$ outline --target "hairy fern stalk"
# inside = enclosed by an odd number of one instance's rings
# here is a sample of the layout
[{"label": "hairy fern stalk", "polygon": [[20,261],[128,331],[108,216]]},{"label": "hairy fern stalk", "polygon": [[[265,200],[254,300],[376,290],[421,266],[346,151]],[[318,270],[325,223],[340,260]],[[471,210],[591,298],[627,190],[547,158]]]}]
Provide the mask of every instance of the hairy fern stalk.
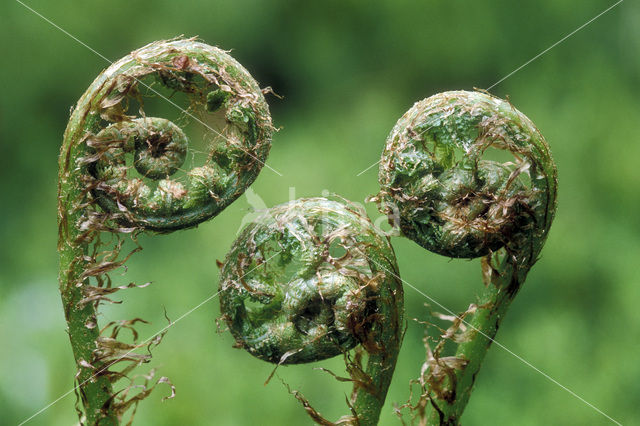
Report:
[{"label": "hairy fern stalk", "polygon": [[[118,339],[120,330],[133,328],[140,318],[98,325],[98,309],[115,291],[135,285],[116,285],[108,274],[121,266],[140,248],[135,237],[145,231],[164,233],[192,227],[215,216],[241,195],[256,178],[268,155],[272,131],[270,115],[261,90],[246,70],[225,52],[192,39],[176,39],[151,43],[116,62],[100,74],[79,100],[70,117],[59,159],[59,196],[58,210],[60,263],[59,284],[69,336],[77,367],[78,412],[82,423],[90,425],[118,425],[125,411],[136,406],[155,386],[149,382],[133,396],[130,387],[115,390],[114,383],[128,375],[134,367],[149,360],[150,356],[133,353],[142,345],[134,341],[131,345]],[[178,122],[147,116],[144,103],[165,93],[178,94],[185,100]],[[182,129],[188,124],[200,127],[201,141],[193,143]],[[136,248],[122,257],[120,252],[127,234],[136,244]],[[160,337],[149,341],[148,346],[159,344]]]}]

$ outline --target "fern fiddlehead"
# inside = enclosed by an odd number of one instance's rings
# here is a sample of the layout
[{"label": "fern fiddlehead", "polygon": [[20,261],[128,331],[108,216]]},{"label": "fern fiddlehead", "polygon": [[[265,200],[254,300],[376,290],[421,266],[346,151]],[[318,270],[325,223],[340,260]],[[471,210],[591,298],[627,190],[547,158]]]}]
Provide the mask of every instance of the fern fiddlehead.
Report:
[{"label": "fern fiddlehead", "polygon": [[[509,305],[522,285],[528,272],[538,258],[554,216],[556,204],[557,172],[546,141],[531,121],[509,103],[482,92],[455,91],[438,94],[417,103],[398,121],[388,138],[380,164],[379,179],[381,191],[375,198],[381,210],[399,221],[401,232],[428,250],[450,257],[461,258],[482,257],[482,270],[485,289],[468,311],[455,320],[454,325],[445,332],[433,350],[429,349],[422,402],[429,424],[457,424],[471,393],[476,375]],[[455,356],[441,356],[447,338],[457,345]],[[465,333],[460,320],[462,316],[469,326]]]},{"label": "fern fiddlehead", "polygon": [[[316,361],[343,354],[354,385],[351,401],[352,415],[341,419],[341,423],[368,425],[376,425],[392,377],[401,343],[403,322],[403,291],[397,276],[395,256],[388,240],[375,229],[363,211],[348,203],[319,198],[297,200],[270,209],[244,229],[233,245],[223,264],[220,289],[221,312],[239,346],[258,358],[277,364],[294,364]],[[366,370],[361,367],[358,356],[352,359],[346,353],[358,345],[369,355]],[[333,424],[323,418],[297,394],[315,421],[322,424]]]},{"label": "fern fiddlehead", "polygon": [[[59,283],[71,343],[78,370],[76,377],[79,397],[84,407],[83,421],[89,424],[118,425],[124,411],[139,401],[141,396],[125,400],[127,392],[114,392],[111,385],[140,363],[148,361],[148,355],[132,355],[131,351],[139,346],[118,341],[118,332],[124,328],[131,328],[139,319],[110,324],[101,330],[97,323],[97,307],[120,287],[113,286],[108,273],[123,265],[129,256],[119,256],[124,234],[136,235],[143,231],[167,232],[192,227],[215,216],[241,195],[256,178],[268,155],[272,131],[269,110],[259,86],[245,69],[224,51],[189,38],[151,43],[116,62],[98,76],[79,100],[69,120],[59,158],[58,207],[60,268]],[[183,96],[186,106],[177,123],[161,118],[146,116],[145,103],[163,92]],[[185,125],[198,126],[197,143],[189,139],[182,129]],[[132,362],[120,372],[109,369],[117,362]],[[106,244],[114,244],[110,251],[104,248]]]}]

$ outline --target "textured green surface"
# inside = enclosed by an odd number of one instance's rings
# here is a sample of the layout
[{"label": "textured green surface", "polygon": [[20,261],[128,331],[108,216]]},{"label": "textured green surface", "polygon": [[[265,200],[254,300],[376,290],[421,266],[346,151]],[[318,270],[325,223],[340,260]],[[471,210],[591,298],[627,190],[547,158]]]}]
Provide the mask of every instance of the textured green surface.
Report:
[{"label": "textured green surface", "polygon": [[[158,230],[178,229],[196,225],[218,213],[241,194],[255,179],[269,152],[272,128],[267,105],[257,84],[243,67],[221,50],[190,39],[151,43],[115,63],[98,77],[79,101],[70,119],[61,156],[62,179],[82,182],[82,173],[91,173],[101,184],[95,186],[94,194],[105,211],[122,213],[118,220],[128,225]],[[215,136],[204,149],[206,156],[202,164],[187,170],[186,183],[170,178],[183,164],[174,158],[167,144],[175,132],[178,139],[183,138],[170,122],[147,117],[131,120],[128,106],[135,100],[141,103],[140,112],[144,111],[143,94],[158,96],[158,87],[163,87],[188,96],[190,104],[180,107],[189,109],[183,119],[195,120]],[[222,90],[229,95],[225,101],[225,127],[221,132],[209,125],[209,95]],[[167,169],[145,174],[145,161],[141,154],[167,162]],[[127,166],[127,157],[132,157],[135,167]],[[155,190],[150,188],[152,181],[159,181]],[[155,79],[149,83],[147,76]],[[76,165],[71,163],[83,159]]]},{"label": "textured green surface", "polygon": [[361,345],[368,357],[366,371],[357,362],[346,360],[354,385],[351,401],[356,419],[350,420],[348,424],[376,425],[393,375],[403,333],[403,291],[393,250],[387,238],[376,229],[361,209],[347,202],[332,201],[324,198],[295,200],[269,209],[244,229],[233,245],[222,267],[220,294],[221,311],[239,347],[243,347],[256,357],[278,364],[292,364],[318,361],[348,352],[357,345]]},{"label": "textured green surface", "polygon": [[[546,232],[553,217],[556,173],[546,142],[530,120],[507,102],[483,93],[458,91],[438,94],[417,103],[400,119],[389,136],[381,159],[379,180],[381,185],[379,201],[389,215],[395,214],[390,207],[397,207],[403,233],[427,249],[449,257],[474,258],[496,251],[512,240],[522,239],[521,234]],[[505,159],[498,161],[492,157],[500,154]]]}]

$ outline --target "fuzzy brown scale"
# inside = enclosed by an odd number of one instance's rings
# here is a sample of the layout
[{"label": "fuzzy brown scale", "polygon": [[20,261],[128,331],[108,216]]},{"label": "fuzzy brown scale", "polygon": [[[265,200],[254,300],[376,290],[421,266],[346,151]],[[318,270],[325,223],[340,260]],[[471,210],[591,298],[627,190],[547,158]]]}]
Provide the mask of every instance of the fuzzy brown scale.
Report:
[{"label": "fuzzy brown scale", "polygon": [[[267,104],[258,85],[244,68],[224,51],[188,38],[151,43],[116,62],[98,76],[78,102],[70,117],[59,159],[59,220],[60,287],[71,343],[78,367],[77,410],[87,424],[116,425],[122,420],[124,413],[146,397],[158,383],[171,383],[165,378],[153,379],[153,371],[140,386],[134,382],[133,368],[149,361],[151,348],[159,344],[166,330],[146,343],[138,343],[134,325],[143,321],[139,319],[111,323],[98,328],[98,309],[101,303],[118,303],[111,298],[116,291],[149,285],[115,285],[108,274],[124,265],[131,255],[140,250],[136,235],[145,231],[167,232],[192,227],[215,216],[238,197],[255,180],[268,155],[273,128]],[[183,93],[188,102],[178,123],[145,114],[145,100],[159,96],[154,88]],[[197,153],[181,126],[190,122],[207,123],[213,113],[222,117],[223,125],[205,134],[203,158],[194,167]],[[125,236],[131,237],[135,247],[126,255],[120,256]],[[133,331],[133,343],[124,343],[118,334],[123,330]],[[207,102],[210,92],[221,100],[213,112]],[[122,379],[130,381],[123,389],[114,392],[112,385]],[[131,351],[143,347],[149,349],[149,354],[136,355]],[[189,168],[185,168],[185,158],[192,158]],[[140,391],[134,395],[128,391],[137,387]]]},{"label": "fuzzy brown scale", "polygon": [[[280,365],[312,362],[343,354],[349,359],[348,352],[357,346],[368,354],[369,360],[366,372],[358,366],[360,361],[346,363],[355,387],[352,402],[361,425],[376,424],[393,373],[402,335],[403,300],[401,284],[393,271],[397,271],[394,254],[387,238],[376,230],[363,212],[349,203],[320,198],[298,200],[269,209],[245,228],[233,245],[222,266],[220,292],[221,313],[238,345],[258,358]],[[319,414],[313,410],[312,416],[317,422]]]}]

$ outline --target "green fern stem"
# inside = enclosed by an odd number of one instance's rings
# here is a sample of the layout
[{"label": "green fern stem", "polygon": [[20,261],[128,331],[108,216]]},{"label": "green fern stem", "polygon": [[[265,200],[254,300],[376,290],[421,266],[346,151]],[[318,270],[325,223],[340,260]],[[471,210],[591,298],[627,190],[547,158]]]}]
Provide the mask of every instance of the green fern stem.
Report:
[{"label": "green fern stem", "polygon": [[[269,209],[253,223],[247,226],[233,245],[222,267],[221,292],[221,312],[239,346],[260,359],[280,365],[306,363],[321,360],[343,354],[354,385],[350,403],[352,415],[341,418],[342,423],[370,426],[377,423],[394,370],[402,338],[403,316],[403,291],[397,275],[398,270],[393,250],[387,238],[377,231],[362,210],[347,202],[315,198],[298,200]],[[316,422],[327,425],[332,423],[322,417],[299,393],[295,394]],[[353,357],[349,351],[357,347],[368,356],[366,368],[361,366],[359,351]]]},{"label": "green fern stem", "polygon": [[[92,362],[100,333],[97,324],[96,307],[92,304],[79,305],[84,296],[82,278],[84,271],[83,261],[78,261],[87,255],[87,246],[71,243],[80,237],[80,232],[74,229],[64,231],[63,238],[67,239],[59,244],[60,266],[59,282],[67,328],[74,357],[76,361],[77,371],[75,381],[79,386],[79,393],[85,409],[86,425],[98,424],[107,426],[119,424],[118,418],[110,407],[112,403],[112,385],[110,379],[105,375],[93,375],[104,368],[104,363]],[[67,221],[79,220],[79,214],[68,213],[65,217]]]},{"label": "green fern stem", "polygon": [[[381,192],[374,198],[392,222],[398,224],[402,233],[426,249],[448,257],[469,258],[483,257],[482,272],[486,288],[469,311],[461,316],[469,328],[464,332],[459,320],[445,332],[427,360],[428,368],[423,381],[427,386],[422,401],[427,407],[428,424],[457,424],[468,401],[480,366],[507,310],[541,251],[553,219],[556,205],[557,172],[546,141],[531,121],[508,102],[482,92],[453,91],[438,94],[417,103],[399,120],[389,136],[381,159],[379,177]],[[453,340],[458,346],[454,357],[441,356],[445,340]]]},{"label": "green fern stem", "polygon": [[[444,391],[431,395],[428,425],[458,425],[464,410],[471,396],[477,375],[509,307],[526,277],[529,267],[514,274],[512,265],[506,262],[495,270],[501,274],[478,297],[476,302],[479,307],[470,319],[465,319],[468,331],[465,341],[459,343],[455,355],[455,359],[464,360],[465,364],[462,368],[453,370],[454,383],[450,381],[445,384]],[[433,363],[438,364],[439,360],[435,359]],[[441,363],[446,369],[446,362]]]},{"label": "green fern stem", "polygon": [[[273,128],[267,104],[258,85],[243,67],[224,51],[190,39],[177,39],[151,43],[116,62],[98,76],[80,99],[69,120],[59,158],[58,209],[60,269],[59,278],[60,290],[72,348],[78,371],[76,378],[86,424],[114,425],[119,423],[123,413],[138,400],[119,400],[111,385],[123,376],[109,369],[115,363],[133,359],[116,356],[118,347],[114,337],[102,336],[97,322],[97,307],[114,291],[108,273],[124,264],[128,257],[120,258],[121,236],[146,231],[162,233],[193,227],[215,216],[241,195],[257,176],[267,158]],[[180,119],[180,124],[193,123],[203,126],[204,142],[194,148],[180,126],[165,119],[147,116],[144,111],[146,101],[163,91],[183,94],[189,100]],[[103,235],[114,244],[111,250],[104,250]],[[186,157],[192,159],[190,164],[185,164]]]}]

